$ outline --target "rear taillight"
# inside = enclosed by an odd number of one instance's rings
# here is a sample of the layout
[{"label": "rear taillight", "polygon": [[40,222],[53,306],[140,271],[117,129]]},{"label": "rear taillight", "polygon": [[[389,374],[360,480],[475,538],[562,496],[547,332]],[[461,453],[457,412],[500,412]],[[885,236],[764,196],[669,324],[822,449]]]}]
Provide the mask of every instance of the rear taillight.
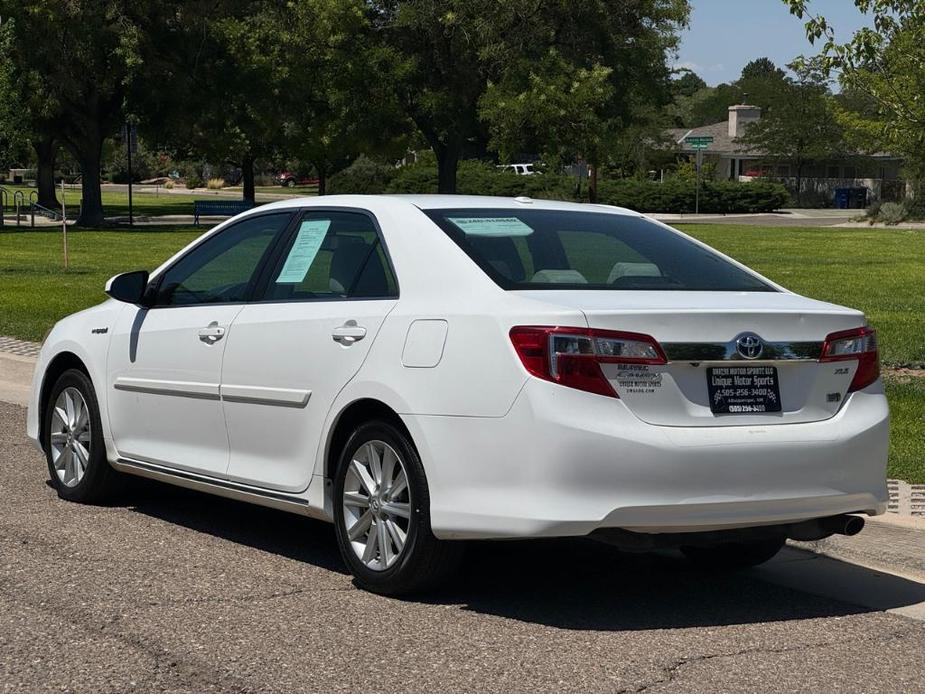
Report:
[{"label": "rear taillight", "polygon": [[880,367],[876,332],[868,327],[863,327],[832,333],[827,336],[822,351],[821,362],[829,362],[853,360],[858,361],[858,366],[849,388],[849,392],[862,389],[876,381],[880,373]]},{"label": "rear taillight", "polygon": [[570,327],[519,326],[511,329],[510,337],[517,353],[528,372],[539,378],[584,391],[612,397],[619,397],[601,369],[601,363],[666,364],[666,358],[659,344],[651,337],[643,334]]}]

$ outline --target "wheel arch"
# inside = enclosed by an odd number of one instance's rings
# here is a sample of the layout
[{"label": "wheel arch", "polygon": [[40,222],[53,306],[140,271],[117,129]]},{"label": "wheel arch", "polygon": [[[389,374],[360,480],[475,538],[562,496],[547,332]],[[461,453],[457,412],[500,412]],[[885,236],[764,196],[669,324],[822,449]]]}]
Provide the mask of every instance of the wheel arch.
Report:
[{"label": "wheel arch", "polygon": [[44,449],[44,442],[47,423],[46,418],[47,405],[51,390],[61,375],[67,371],[73,369],[83,372],[92,383],[93,379],[89,369],[83,360],[76,353],[69,351],[61,351],[52,358],[44,372],[38,402],[39,432],[40,442]]},{"label": "wheel arch", "polygon": [[382,420],[393,425],[406,435],[413,446],[417,447],[410,432],[398,413],[383,401],[373,398],[362,398],[352,402],[341,410],[330,429],[326,444],[324,456],[324,478],[333,479],[340,454],[350,435],[361,423],[373,420]]}]

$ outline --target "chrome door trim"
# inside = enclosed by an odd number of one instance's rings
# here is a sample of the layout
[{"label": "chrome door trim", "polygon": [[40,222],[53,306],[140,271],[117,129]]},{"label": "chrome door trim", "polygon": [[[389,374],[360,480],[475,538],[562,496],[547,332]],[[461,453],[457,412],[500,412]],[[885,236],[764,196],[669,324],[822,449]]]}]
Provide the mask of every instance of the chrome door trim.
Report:
[{"label": "chrome door trim", "polygon": [[331,521],[322,510],[310,506],[308,500],[298,496],[246,486],[232,482],[168,468],[134,459],[120,458],[110,462],[114,468],[121,472],[163,482],[177,486],[289,512],[317,519]]},{"label": "chrome door trim", "polygon": [[300,408],[306,407],[312,394],[312,390],[285,388],[223,384],[219,387],[222,401]]},{"label": "chrome door trim", "polygon": [[120,376],[114,380],[113,388],[119,390],[144,393],[217,400],[219,399],[220,391],[218,383],[194,382],[139,378]]}]

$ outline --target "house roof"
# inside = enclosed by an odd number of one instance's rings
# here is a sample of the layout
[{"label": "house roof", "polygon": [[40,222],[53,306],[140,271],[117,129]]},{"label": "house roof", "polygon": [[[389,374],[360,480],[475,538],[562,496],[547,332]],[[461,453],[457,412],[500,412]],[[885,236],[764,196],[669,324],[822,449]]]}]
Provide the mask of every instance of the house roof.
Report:
[{"label": "house roof", "polygon": [[728,121],[721,122],[695,128],[672,128],[665,132],[675,142],[682,153],[692,154],[698,151],[683,142],[685,137],[692,136],[712,136],[713,140],[706,152],[714,154],[718,153],[723,154],[761,156],[761,151],[752,150],[728,135]]},{"label": "house roof", "polygon": [[[672,128],[665,131],[680,153],[687,154],[695,154],[697,150],[684,142],[685,137],[712,136],[714,140],[704,152],[708,154],[716,154],[740,157],[761,158],[766,154],[763,150],[750,148],[736,138],[730,137],[728,133],[728,121],[721,122],[695,128]],[[874,153],[862,155],[875,159],[899,159],[901,158],[888,152],[879,151]]]}]

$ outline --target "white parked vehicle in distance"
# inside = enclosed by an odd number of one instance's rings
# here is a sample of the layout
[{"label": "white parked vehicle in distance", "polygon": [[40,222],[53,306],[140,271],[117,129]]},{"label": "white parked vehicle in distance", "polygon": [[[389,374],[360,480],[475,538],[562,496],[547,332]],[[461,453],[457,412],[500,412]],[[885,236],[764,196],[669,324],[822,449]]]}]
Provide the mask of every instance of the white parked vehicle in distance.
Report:
[{"label": "white parked vehicle in distance", "polygon": [[885,512],[888,411],[879,372],[876,337],[860,312],[798,296],[677,230],[625,209],[558,202],[459,196],[334,196],[277,202],[246,212],[214,228],[152,272],[129,272],[108,281],[109,301],[61,320],[43,343],[28,412],[28,434],[45,453],[53,483],[62,498],[82,502],[99,501],[123,472],[333,521],[344,559],[362,587],[393,595],[429,586],[455,568],[465,539],[588,536],[633,548],[679,547],[695,561],[730,567],[753,565],[774,556],[786,538],[811,539],[860,531],[862,517]]},{"label": "white parked vehicle in distance", "polygon": [[519,163],[515,164],[498,165],[497,168],[507,171],[511,171],[518,175],[532,175],[536,173],[534,169],[534,164],[530,163]]}]

